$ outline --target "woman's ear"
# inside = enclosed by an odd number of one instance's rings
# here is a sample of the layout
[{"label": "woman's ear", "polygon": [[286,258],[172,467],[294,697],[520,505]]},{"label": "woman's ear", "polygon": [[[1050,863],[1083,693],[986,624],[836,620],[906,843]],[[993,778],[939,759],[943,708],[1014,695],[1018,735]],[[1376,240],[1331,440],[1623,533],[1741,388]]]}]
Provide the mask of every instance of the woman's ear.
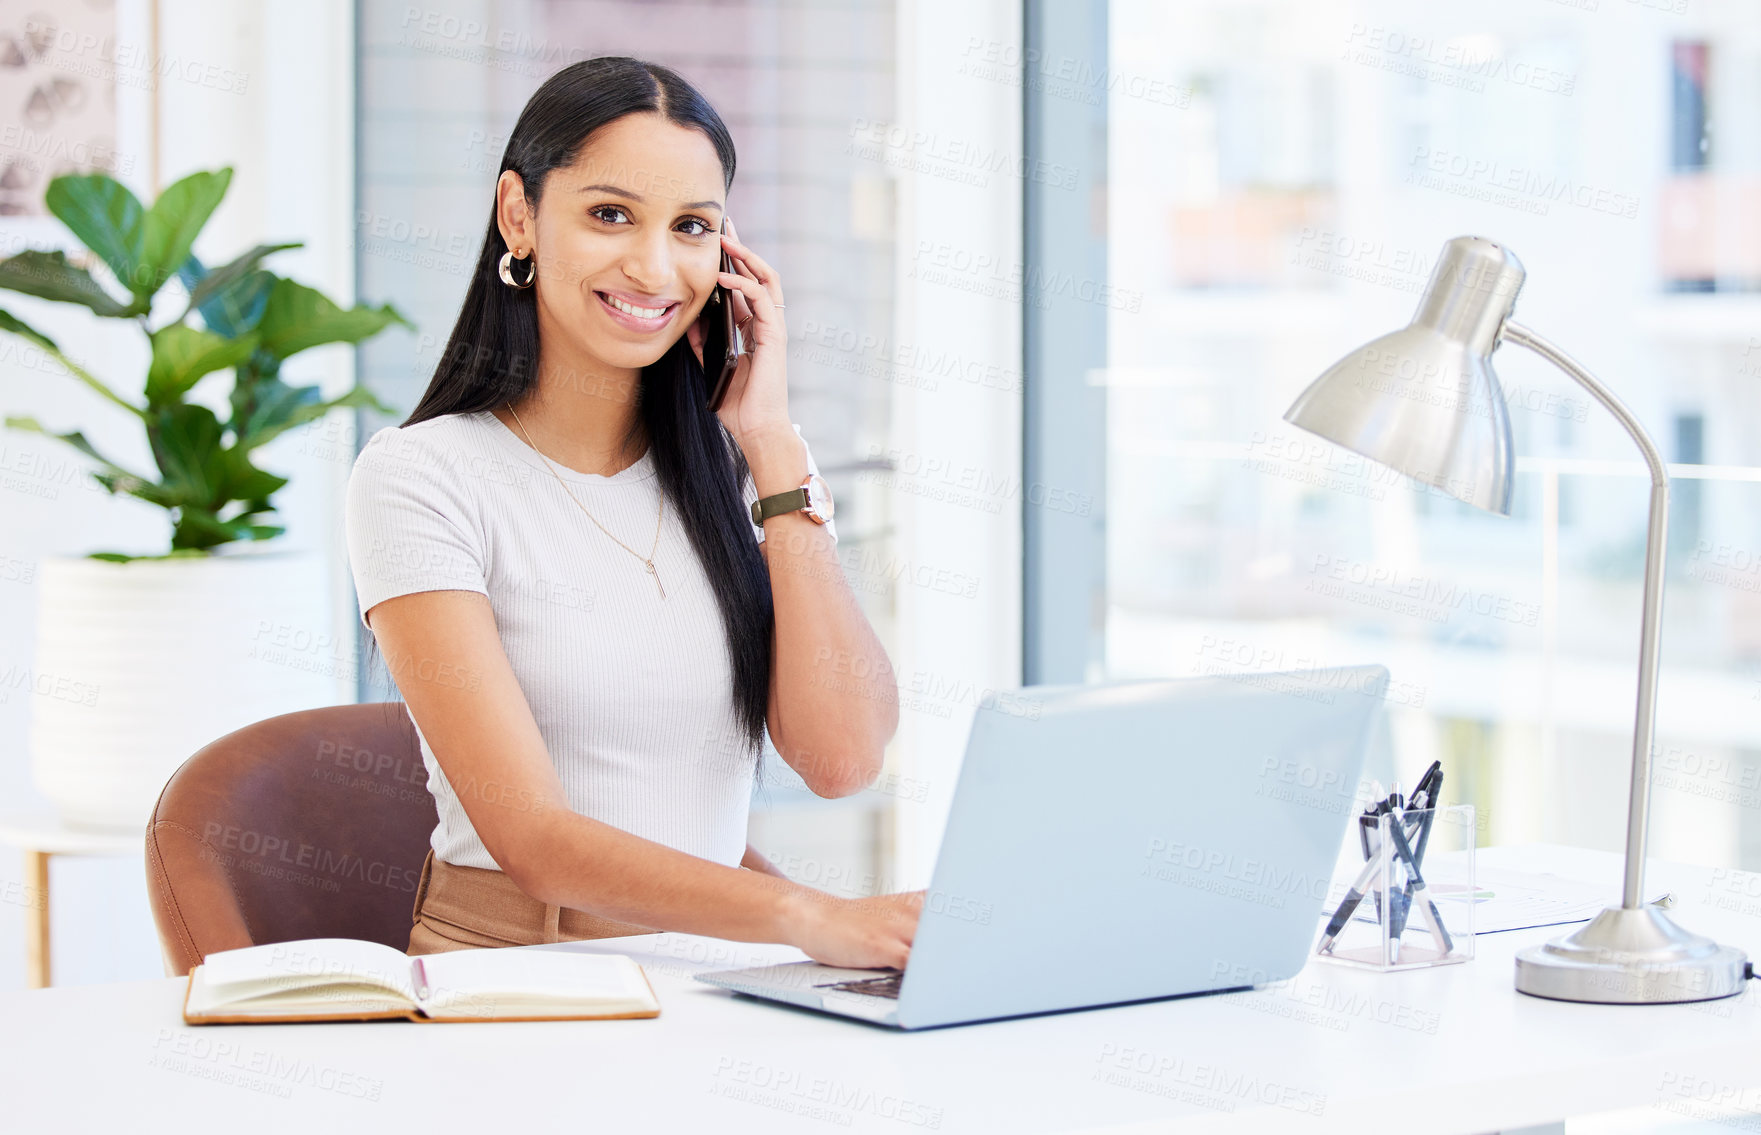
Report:
[{"label": "woman's ear", "polygon": [[524,192],[523,181],[519,174],[511,170],[501,172],[496,189],[496,213],[498,228],[507,247],[519,254],[530,255],[535,248],[535,223]]}]

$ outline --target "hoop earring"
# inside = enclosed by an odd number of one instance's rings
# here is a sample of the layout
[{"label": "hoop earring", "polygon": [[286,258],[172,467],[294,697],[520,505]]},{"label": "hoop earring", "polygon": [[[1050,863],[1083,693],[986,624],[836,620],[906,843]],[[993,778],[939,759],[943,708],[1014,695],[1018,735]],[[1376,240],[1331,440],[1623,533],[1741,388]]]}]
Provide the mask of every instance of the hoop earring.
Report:
[{"label": "hoop earring", "polygon": [[535,281],[536,273],[535,261],[530,263],[530,270],[524,283],[516,281],[511,270],[511,265],[514,259],[514,252],[510,249],[504,253],[499,263],[499,273],[504,284],[517,289],[523,289],[531,287]]}]

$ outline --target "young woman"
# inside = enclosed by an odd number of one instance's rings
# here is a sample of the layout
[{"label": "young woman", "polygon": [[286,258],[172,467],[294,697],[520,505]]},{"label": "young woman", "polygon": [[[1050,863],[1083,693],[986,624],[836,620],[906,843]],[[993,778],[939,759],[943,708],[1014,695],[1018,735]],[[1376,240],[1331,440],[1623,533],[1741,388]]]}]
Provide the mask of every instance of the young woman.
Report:
[{"label": "young woman", "polygon": [[[726,126],[700,94],[673,71],[631,58],[601,58],[570,65],[543,84],[523,110],[506,146],[485,241],[450,341],[428,389],[404,425],[378,431],[358,456],[347,494],[347,541],[362,615],[415,721],[440,818],[417,893],[409,953],[676,930],[738,940],[790,943],[828,965],[903,967],[921,909],[921,892],[845,900],[789,882],[746,842],[748,803],[764,735],[819,796],[846,796],[872,783],[897,722],[897,693],[887,658],[841,575],[824,484],[787,408],[784,291],[776,270],[721,224],[736,157]],[[708,410],[699,317],[732,303],[749,345],[719,410]],[[738,271],[719,272],[724,249]]]}]

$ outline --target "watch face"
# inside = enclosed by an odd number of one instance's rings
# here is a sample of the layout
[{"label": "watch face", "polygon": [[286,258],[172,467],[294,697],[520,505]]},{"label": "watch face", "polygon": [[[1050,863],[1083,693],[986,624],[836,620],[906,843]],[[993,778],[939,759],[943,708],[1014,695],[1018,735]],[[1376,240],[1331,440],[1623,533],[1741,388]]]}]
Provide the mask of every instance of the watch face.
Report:
[{"label": "watch face", "polygon": [[808,478],[805,486],[809,501],[807,511],[811,517],[819,523],[824,524],[833,518],[835,506],[828,486],[821,476],[814,474]]}]

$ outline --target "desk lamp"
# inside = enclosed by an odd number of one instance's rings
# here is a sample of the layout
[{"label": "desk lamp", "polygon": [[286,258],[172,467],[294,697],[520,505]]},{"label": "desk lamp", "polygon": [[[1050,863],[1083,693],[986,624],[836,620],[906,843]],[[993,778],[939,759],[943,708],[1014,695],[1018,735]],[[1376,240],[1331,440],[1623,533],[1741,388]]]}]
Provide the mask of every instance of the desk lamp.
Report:
[{"label": "desk lamp", "polygon": [[1651,473],[1651,490],[1622,904],[1605,910],[1579,930],[1517,954],[1515,985],[1523,993],[1559,1000],[1600,1003],[1662,1003],[1708,1000],[1741,993],[1745,980],[1745,953],[1679,928],[1663,910],[1642,901],[1650,787],[1669,486],[1668,472],[1652,441],[1630,411],[1590,373],[1550,342],[1509,318],[1526,272],[1511,251],[1485,238],[1459,237],[1446,243],[1410,325],[1349,353],[1311,384],[1285,414],[1286,421],[1481,509],[1509,516],[1514,479],[1514,457],[1507,405],[1490,359],[1503,340],[1528,348],[1566,373],[1610,411],[1637,444]]}]

